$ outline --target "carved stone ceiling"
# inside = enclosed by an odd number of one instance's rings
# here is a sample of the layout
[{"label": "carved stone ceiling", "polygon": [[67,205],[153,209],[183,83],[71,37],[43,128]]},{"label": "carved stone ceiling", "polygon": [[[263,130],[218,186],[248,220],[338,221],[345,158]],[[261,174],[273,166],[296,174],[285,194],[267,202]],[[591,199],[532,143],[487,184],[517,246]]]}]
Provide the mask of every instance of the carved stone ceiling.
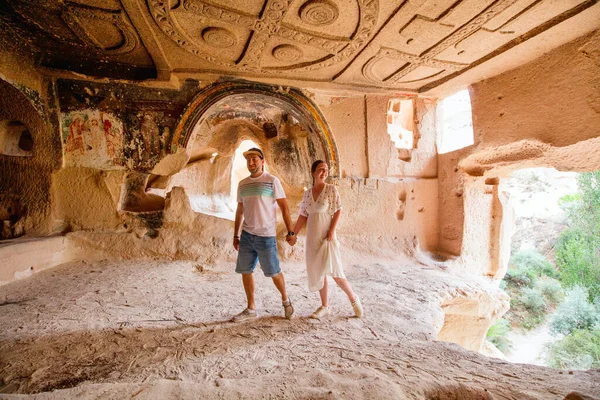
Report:
[{"label": "carved stone ceiling", "polygon": [[464,85],[515,66],[580,35],[600,27],[600,0],[211,0],[0,0],[0,28],[4,37],[31,43],[40,65],[54,69],[72,71],[89,75],[138,80],[151,79],[169,81],[172,76],[201,79],[207,76],[227,75],[276,83],[288,83],[297,86],[414,93],[426,93],[442,85]]}]

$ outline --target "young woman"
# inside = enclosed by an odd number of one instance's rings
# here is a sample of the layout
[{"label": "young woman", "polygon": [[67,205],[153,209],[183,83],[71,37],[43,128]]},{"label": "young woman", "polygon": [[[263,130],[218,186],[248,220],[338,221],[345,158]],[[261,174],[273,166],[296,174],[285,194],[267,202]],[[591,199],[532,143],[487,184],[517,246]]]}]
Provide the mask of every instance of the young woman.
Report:
[{"label": "young woman", "polygon": [[[334,185],[325,183],[328,173],[328,165],[324,161],[318,160],[313,163],[311,170],[313,181],[313,187],[305,192],[300,206],[299,215],[294,230],[296,234],[307,224],[306,245],[306,261],[309,290],[314,291],[320,290],[321,305],[310,317],[319,319],[329,314],[328,301],[328,283],[327,276],[331,276],[337,284],[347,295],[351,303],[356,317],[362,317],[363,311],[359,297],[355,294],[345,276],[341,261],[339,243],[336,236],[336,227],[341,215],[341,206],[340,197]],[[293,242],[297,241],[294,236]]]}]

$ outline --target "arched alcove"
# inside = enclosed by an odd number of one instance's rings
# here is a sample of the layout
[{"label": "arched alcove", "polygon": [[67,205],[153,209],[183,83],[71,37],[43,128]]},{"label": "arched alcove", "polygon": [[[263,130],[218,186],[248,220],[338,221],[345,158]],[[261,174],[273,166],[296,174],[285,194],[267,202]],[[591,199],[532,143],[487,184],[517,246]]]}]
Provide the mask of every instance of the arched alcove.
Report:
[{"label": "arched alcove", "polygon": [[163,194],[176,186],[185,187],[194,211],[232,219],[235,208],[235,192],[238,181],[248,175],[242,152],[250,147],[259,147],[264,151],[266,169],[280,178],[289,197],[300,197],[304,187],[310,184],[310,164],[317,159],[328,160],[334,169],[339,170],[337,151],[330,131],[318,109],[304,96],[298,92],[282,92],[268,85],[241,83],[225,83],[211,86],[197,97],[189,106],[176,130],[173,142],[185,147],[189,157],[188,165],[168,178],[161,178],[151,184],[154,188],[162,184]]},{"label": "arched alcove", "polygon": [[[213,84],[202,92],[188,105],[174,133],[172,151],[176,151],[177,147],[188,147],[192,144],[198,147],[209,146],[217,130],[210,128],[211,122],[222,122],[235,119],[250,119],[263,136],[259,139],[271,142],[272,157],[276,158],[293,144],[285,140],[305,135],[311,138],[312,146],[311,151],[322,154],[330,165],[330,173],[333,178],[339,175],[339,156],[332,132],[320,111],[314,103],[299,91],[295,89],[256,83],[236,81]],[[299,126],[304,129],[295,130]],[[265,152],[267,160],[269,155]]]}]

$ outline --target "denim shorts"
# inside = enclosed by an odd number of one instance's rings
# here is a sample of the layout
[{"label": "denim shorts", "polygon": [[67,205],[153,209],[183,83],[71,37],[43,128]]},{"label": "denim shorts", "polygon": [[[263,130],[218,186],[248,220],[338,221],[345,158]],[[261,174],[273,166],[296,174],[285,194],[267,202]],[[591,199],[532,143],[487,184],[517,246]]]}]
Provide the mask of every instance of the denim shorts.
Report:
[{"label": "denim shorts", "polygon": [[242,231],[240,241],[236,269],[236,273],[245,274],[253,273],[258,261],[266,277],[273,277],[277,275],[281,272],[279,262],[276,237],[266,237],[258,236]]}]

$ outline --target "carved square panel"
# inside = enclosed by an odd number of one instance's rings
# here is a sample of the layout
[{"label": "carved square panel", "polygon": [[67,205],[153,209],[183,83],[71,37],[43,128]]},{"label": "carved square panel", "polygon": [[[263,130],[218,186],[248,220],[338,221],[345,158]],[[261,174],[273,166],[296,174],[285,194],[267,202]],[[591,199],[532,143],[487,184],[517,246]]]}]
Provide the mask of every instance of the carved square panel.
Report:
[{"label": "carved square panel", "polygon": [[[0,9],[0,29],[7,38],[15,32],[38,48],[42,65],[97,76],[131,79],[155,78],[157,71],[180,73],[200,79],[203,74],[219,74],[281,81],[285,79],[298,86],[313,83],[362,88],[415,91],[428,90],[475,68],[485,72],[490,60],[519,46],[539,55],[578,36],[563,39],[559,33],[549,42],[545,31],[569,32],[570,19],[578,21],[571,31],[577,31],[579,36],[600,27],[600,3],[595,0],[246,0],[11,0]],[[532,40],[540,41],[543,47],[519,45]]]}]

